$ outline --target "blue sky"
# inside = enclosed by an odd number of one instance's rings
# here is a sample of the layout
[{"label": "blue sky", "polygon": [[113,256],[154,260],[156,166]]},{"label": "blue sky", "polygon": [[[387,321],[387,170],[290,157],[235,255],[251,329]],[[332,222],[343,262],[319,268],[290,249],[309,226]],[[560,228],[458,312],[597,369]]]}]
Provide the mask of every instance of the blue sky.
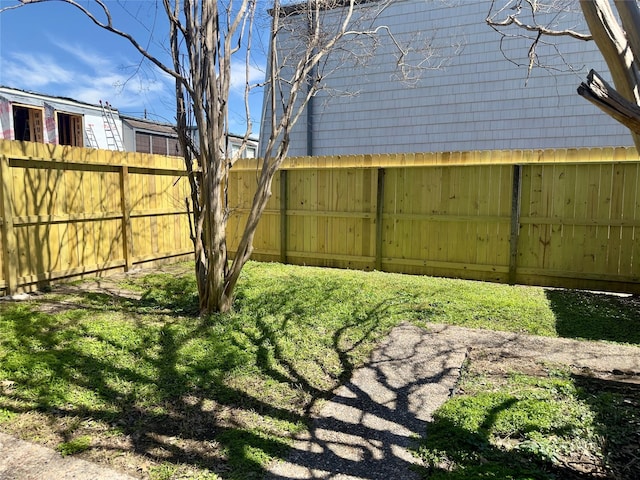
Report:
[{"label": "blue sky", "polygon": [[[146,114],[149,119],[173,123],[175,118],[174,83],[171,78],[147,62],[141,62],[141,55],[126,40],[99,28],[78,10],[61,2],[54,1],[29,5],[0,13],[0,85],[51,95],[68,97],[90,103],[97,103],[101,100],[109,102],[123,114],[140,117]],[[167,31],[161,4],[157,8],[154,0],[121,1],[113,0],[105,2],[111,9],[117,27],[132,34],[158,56],[165,56]],[[239,73],[237,82],[232,85],[230,116],[231,132],[244,133],[244,118],[243,89],[244,65],[240,56],[233,69]],[[254,135],[258,133],[262,101],[261,92],[257,91],[250,95]],[[257,58],[251,69],[252,81],[259,82],[264,78],[264,49],[255,48]],[[19,3],[14,0],[0,0],[0,8]],[[79,0],[87,6],[88,0]]]}]

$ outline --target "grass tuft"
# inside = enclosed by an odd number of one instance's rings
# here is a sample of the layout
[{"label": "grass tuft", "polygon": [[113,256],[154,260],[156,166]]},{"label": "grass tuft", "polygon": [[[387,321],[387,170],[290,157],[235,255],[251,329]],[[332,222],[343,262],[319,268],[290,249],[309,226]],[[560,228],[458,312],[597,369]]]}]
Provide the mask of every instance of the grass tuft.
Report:
[{"label": "grass tuft", "polygon": [[90,436],[81,436],[66,442],[61,443],[55,448],[63,457],[80,453],[85,451],[91,448],[92,440]]},{"label": "grass tuft", "polygon": [[637,436],[638,407],[636,402],[640,395],[640,390],[630,386],[620,391],[606,391],[616,387],[590,378],[578,377],[569,371],[551,370],[541,366],[537,375],[514,372],[506,378],[481,374],[477,371],[465,374],[459,385],[459,393],[436,411],[417,452],[427,466],[422,477],[431,480],[448,479],[502,478],[511,479],[636,478],[640,472],[640,466],[634,466],[633,453],[640,445]]}]

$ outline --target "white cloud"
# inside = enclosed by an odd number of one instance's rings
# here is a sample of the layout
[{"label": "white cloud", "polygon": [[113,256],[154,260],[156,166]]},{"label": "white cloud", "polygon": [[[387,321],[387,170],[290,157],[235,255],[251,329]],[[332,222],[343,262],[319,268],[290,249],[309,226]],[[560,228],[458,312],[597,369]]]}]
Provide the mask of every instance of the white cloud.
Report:
[{"label": "white cloud", "polygon": [[173,113],[166,113],[166,104],[172,110],[174,103],[166,101],[173,93],[172,80],[167,75],[145,65],[141,66],[133,60],[123,57],[111,58],[92,49],[79,45],[52,40],[49,44],[50,53],[11,53],[3,58],[0,76],[0,84],[48,94],[68,97],[89,103],[96,104],[101,100],[110,102],[115,108],[140,113],[147,110],[157,114],[168,120],[173,117]]},{"label": "white cloud", "polygon": [[[139,116],[146,112],[155,118],[170,122],[175,118],[175,107],[173,78],[148,63],[139,64],[140,59],[132,55],[129,59],[118,52],[111,55],[85,45],[50,38],[47,52],[29,53],[11,53],[3,55],[0,76],[0,84],[47,94],[67,97],[96,105],[100,100],[107,101],[120,111]],[[230,115],[233,130],[242,131],[244,122],[244,90],[246,75],[245,63],[239,59],[232,64]],[[261,96],[256,91],[250,98],[252,113],[258,126],[261,107]],[[264,81],[264,70],[252,65],[249,69],[248,81],[251,85]]]},{"label": "white cloud", "polygon": [[[231,84],[230,86],[233,93],[239,94],[243,94],[247,77],[246,66],[244,62],[237,61],[232,63],[231,68]],[[248,75],[248,81],[250,85],[264,80],[264,71],[250,64]]]},{"label": "white cloud", "polygon": [[73,79],[76,73],[58,64],[52,57],[44,54],[36,54],[12,53],[3,63],[1,76],[3,84],[10,86],[17,85],[27,89],[38,89],[53,84],[65,84],[70,83]]}]

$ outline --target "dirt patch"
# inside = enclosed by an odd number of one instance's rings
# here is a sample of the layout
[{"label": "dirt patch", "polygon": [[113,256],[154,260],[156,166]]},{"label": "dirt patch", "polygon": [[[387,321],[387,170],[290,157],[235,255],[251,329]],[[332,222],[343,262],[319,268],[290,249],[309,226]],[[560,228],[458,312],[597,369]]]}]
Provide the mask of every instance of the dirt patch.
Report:
[{"label": "dirt patch", "polygon": [[[602,409],[598,399],[614,395],[619,403],[618,411],[613,414],[616,418],[600,418],[604,426],[601,435],[607,439],[603,458],[586,451],[556,453],[555,459],[563,468],[563,478],[590,479],[608,478],[631,479],[640,478],[640,375],[640,348],[605,343],[534,337],[495,333],[493,339],[488,338],[489,332],[472,332],[468,333],[470,339],[481,337],[474,345],[469,347],[462,373],[483,379],[488,385],[505,386],[512,375],[518,374],[545,379],[553,378],[560,371],[569,372],[584,401],[588,402],[597,417],[612,416],[611,410]],[[455,388],[453,395],[465,395],[464,389]],[[455,330],[454,337],[464,332]]]}]

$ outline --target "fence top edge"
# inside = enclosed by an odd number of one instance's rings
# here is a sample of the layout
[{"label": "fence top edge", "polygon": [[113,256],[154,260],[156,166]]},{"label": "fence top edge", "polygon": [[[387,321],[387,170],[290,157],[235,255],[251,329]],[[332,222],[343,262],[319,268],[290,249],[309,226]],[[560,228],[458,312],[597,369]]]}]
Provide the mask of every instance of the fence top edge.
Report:
[{"label": "fence top edge", "polygon": [[57,145],[32,142],[26,142],[0,139],[0,154],[10,159],[74,165],[85,165],[138,168],[147,168],[163,170],[185,170],[184,161],[181,157],[148,154],[137,152],[128,152]]},{"label": "fence top edge", "polygon": [[[352,169],[460,166],[505,165],[601,163],[627,163],[640,162],[640,157],[634,147],[601,147],[595,148],[540,149],[530,150],[494,150],[373,154],[343,155],[286,158],[280,168],[284,170],[329,169]],[[0,155],[10,159],[74,165],[109,166],[113,168],[128,167],[132,169],[180,172],[186,172],[183,160],[179,157],[173,157],[132,152],[122,152],[7,140],[0,140]],[[261,166],[261,159],[241,159],[233,166],[232,171],[257,171]]]},{"label": "fence top edge", "polygon": [[[360,169],[422,167],[504,165],[555,164],[605,163],[627,163],[640,162],[640,157],[635,149],[630,147],[605,147],[601,148],[563,149],[469,151],[412,153],[345,155],[306,157],[288,157],[279,169],[284,170],[337,169],[356,168]],[[261,159],[241,159],[234,166],[233,171],[254,171],[260,167]]]}]

